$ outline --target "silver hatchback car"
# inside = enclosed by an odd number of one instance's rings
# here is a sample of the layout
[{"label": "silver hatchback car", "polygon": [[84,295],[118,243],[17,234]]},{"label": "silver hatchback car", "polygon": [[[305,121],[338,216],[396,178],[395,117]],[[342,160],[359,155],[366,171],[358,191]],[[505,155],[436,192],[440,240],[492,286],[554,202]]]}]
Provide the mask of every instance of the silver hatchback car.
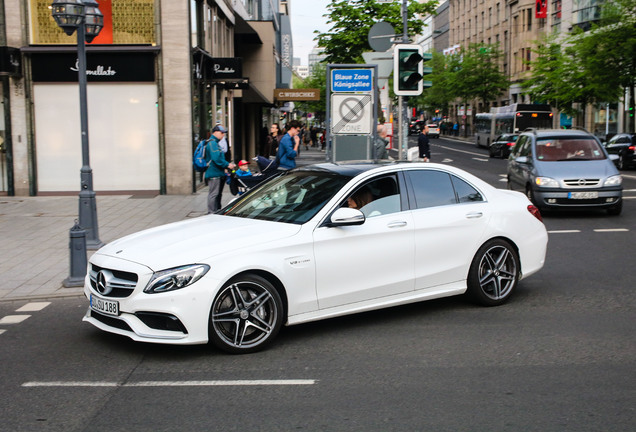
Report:
[{"label": "silver hatchback car", "polygon": [[583,130],[534,130],[523,131],[511,152],[508,163],[507,178],[509,189],[524,191],[532,202],[541,209],[590,208],[599,208],[606,209],[610,215],[619,215],[622,210],[622,178],[606,151],[593,135]]}]

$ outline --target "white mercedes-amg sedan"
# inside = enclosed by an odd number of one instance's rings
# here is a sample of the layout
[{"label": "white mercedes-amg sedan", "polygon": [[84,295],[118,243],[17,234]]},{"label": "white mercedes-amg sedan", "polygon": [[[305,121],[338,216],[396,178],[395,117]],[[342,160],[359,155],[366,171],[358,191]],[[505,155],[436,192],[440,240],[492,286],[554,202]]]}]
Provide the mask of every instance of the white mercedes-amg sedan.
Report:
[{"label": "white mercedes-amg sedan", "polygon": [[520,280],[540,270],[544,264],[548,237],[540,213],[522,193],[496,189],[471,174],[450,166],[430,163],[342,164],[327,163],[291,170],[260,184],[215,214],[157,227],[124,237],[101,248],[90,258],[84,291],[90,303],[84,320],[103,330],[146,342],[177,344],[212,343],[231,354],[258,351],[272,342],[283,325],[290,325],[464,293],[481,305],[496,306],[508,300]]}]

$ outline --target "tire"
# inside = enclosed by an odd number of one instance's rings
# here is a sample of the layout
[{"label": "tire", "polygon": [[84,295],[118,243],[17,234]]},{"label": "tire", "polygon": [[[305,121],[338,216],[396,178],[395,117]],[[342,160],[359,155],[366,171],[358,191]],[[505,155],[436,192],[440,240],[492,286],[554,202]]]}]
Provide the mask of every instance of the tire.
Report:
[{"label": "tire", "polygon": [[622,211],[622,201],[621,199],[618,203],[607,209],[607,212],[609,215],[616,216],[620,215]]},{"label": "tire", "polygon": [[538,205],[533,191],[531,186],[529,185],[527,186],[526,187],[526,195],[527,197],[532,203],[534,205],[538,208],[539,208],[539,205]]},{"label": "tire", "polygon": [[473,301],[485,306],[496,306],[505,303],[512,294],[517,285],[520,272],[519,258],[517,252],[506,240],[495,239],[487,242],[477,252],[470,266],[467,283],[467,293]]},{"label": "tire", "polygon": [[621,170],[625,170],[626,168],[625,161],[624,163],[624,158],[622,154],[620,154],[619,157],[617,164],[618,169]]},{"label": "tire", "polygon": [[260,276],[249,274],[245,274],[227,283],[219,292],[213,302],[210,315],[209,338],[214,345],[224,351],[235,354],[244,354],[258,351],[265,348],[277,335],[283,323],[283,304],[279,294],[272,284]]},{"label": "tire", "polygon": [[489,156],[490,158],[494,158],[495,156],[494,152],[493,151],[492,147],[493,146],[489,147]]}]

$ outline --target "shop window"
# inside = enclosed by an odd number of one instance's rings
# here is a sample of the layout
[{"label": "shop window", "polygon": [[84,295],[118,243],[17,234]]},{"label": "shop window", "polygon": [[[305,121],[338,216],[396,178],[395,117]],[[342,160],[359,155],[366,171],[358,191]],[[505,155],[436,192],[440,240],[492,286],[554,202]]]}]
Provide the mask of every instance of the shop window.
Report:
[{"label": "shop window", "polygon": [[[99,0],[100,10],[104,15],[104,28],[92,43],[96,44],[156,44],[156,38],[154,24],[155,9],[154,0]],[[30,30],[30,44],[67,44],[72,45],[76,44],[76,36],[69,37],[59,28],[52,17],[50,8],[51,0],[29,0]]]}]

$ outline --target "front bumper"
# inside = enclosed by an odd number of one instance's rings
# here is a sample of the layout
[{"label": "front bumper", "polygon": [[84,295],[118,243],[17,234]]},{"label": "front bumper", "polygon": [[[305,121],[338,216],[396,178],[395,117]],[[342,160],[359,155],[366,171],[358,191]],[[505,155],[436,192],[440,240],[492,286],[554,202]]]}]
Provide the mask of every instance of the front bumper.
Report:
[{"label": "front bumper", "polygon": [[213,297],[219,282],[205,276],[194,284],[178,290],[155,294],[149,294],[142,291],[154,273],[149,268],[133,262],[111,257],[93,255],[89,267],[96,265],[100,268],[130,273],[138,276],[136,287],[125,297],[112,293],[105,295],[97,290],[94,281],[91,285],[90,274],[86,278],[84,292],[87,299],[98,299],[118,302],[118,314],[115,316],[96,311],[89,306],[83,320],[104,331],[129,337],[133,340],[143,342],[186,345],[207,343],[209,315]]},{"label": "front bumper", "polygon": [[[537,203],[540,207],[547,208],[607,208],[612,207],[620,203],[622,199],[622,188],[613,189],[605,188],[603,189],[586,189],[566,190],[562,189],[554,190],[545,190],[535,189],[534,196]],[[598,198],[580,199],[574,199],[570,197],[570,192],[597,192]]]}]

